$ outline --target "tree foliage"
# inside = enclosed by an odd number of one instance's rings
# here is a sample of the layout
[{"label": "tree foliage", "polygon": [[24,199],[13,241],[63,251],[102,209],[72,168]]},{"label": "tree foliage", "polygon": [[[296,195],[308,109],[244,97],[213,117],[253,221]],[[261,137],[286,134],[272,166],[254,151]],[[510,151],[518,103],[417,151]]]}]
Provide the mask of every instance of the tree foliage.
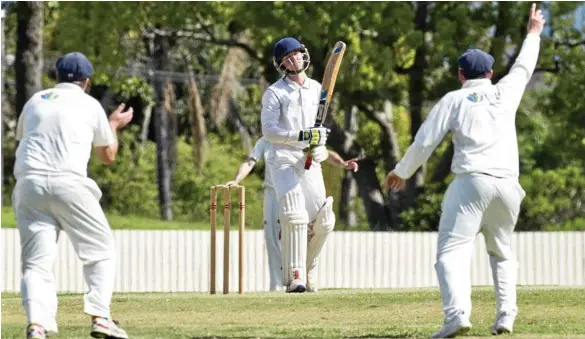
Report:
[{"label": "tree foliage", "polygon": [[[524,38],[529,4],[509,2],[101,2],[76,3],[53,1],[44,3],[44,60],[53,63],[58,55],[75,50],[87,54],[96,68],[92,93],[108,111],[119,102],[129,102],[137,112],[133,126],[124,135],[126,146],[121,154],[119,164],[110,169],[92,167],[104,192],[104,205],[120,213],[151,213],[157,208],[155,150],[157,119],[149,124],[148,107],[162,107],[163,92],[157,81],[171,81],[173,90],[169,111],[169,159],[172,175],[173,214],[180,218],[201,218],[206,213],[207,185],[228,181],[251,145],[261,135],[259,119],[260,100],[265,87],[280,77],[272,65],[272,46],[283,36],[296,36],[307,46],[311,56],[309,75],[318,80],[323,76],[328,50],[340,39],[348,45],[336,86],[336,95],[326,124],[333,130],[329,146],[346,158],[360,156],[361,171],[352,175],[359,188],[352,204],[362,227],[383,230],[433,230],[437,228],[443,191],[452,178],[449,171],[453,145],[447,138],[427,163],[410,181],[406,193],[398,194],[383,191],[380,182],[403,154],[433,104],[446,93],[459,88],[456,59],[466,48],[475,47],[489,51],[496,58],[494,82],[506,74],[517,56]],[[583,4],[572,2],[543,3],[548,23],[542,38],[538,67],[516,117],[520,155],[521,181],[528,194],[520,217],[519,230],[536,230],[579,227],[585,217],[582,191],[585,162],[585,31],[574,25],[574,10]],[[328,189],[345,198],[348,185],[341,185],[342,171],[328,171]],[[8,55],[15,50],[17,13],[10,13],[6,25]],[[144,186],[145,194],[123,197],[130,179]],[[258,180],[262,178],[261,166],[249,180],[261,195]],[[356,129],[347,127],[347,119],[358,121]],[[158,55],[162,39],[165,44],[164,56]],[[196,91],[189,84],[191,74],[196,81]],[[2,149],[8,151],[12,144],[9,139]],[[9,173],[10,156],[3,171]],[[7,70],[7,76],[14,78],[14,70]],[[44,82],[50,82],[50,66]],[[157,68],[163,58],[165,69]],[[129,170],[133,178],[122,175]]]}]

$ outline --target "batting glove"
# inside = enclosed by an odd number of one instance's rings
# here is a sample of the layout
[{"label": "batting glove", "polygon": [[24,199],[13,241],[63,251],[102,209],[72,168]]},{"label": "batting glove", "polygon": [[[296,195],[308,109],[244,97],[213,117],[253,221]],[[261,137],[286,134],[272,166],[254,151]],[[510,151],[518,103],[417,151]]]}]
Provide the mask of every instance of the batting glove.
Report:
[{"label": "batting glove", "polygon": [[324,127],[317,127],[315,128],[306,129],[300,131],[299,136],[299,141],[307,143],[310,146],[321,146],[326,144],[327,137],[330,132],[330,130]]},{"label": "batting glove", "polygon": [[324,146],[317,146],[312,149],[311,154],[313,161],[320,163],[328,159],[329,153],[326,147]]}]

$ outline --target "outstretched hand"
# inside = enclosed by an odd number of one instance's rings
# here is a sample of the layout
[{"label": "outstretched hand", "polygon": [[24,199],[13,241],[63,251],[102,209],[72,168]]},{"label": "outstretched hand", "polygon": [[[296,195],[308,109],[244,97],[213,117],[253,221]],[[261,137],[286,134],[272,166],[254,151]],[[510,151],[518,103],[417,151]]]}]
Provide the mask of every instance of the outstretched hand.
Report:
[{"label": "outstretched hand", "polygon": [[117,130],[125,126],[132,120],[133,114],[133,109],[131,106],[127,111],[123,111],[126,105],[122,103],[110,114],[109,119],[110,123],[114,125]]},{"label": "outstretched hand", "polygon": [[359,166],[357,162],[358,160],[358,158],[354,158],[347,161],[346,160],[346,164],[345,169],[350,170],[354,171],[352,172],[356,172],[359,170]]},{"label": "outstretched hand", "polygon": [[392,171],[390,172],[389,172],[386,178],[385,184],[384,186],[386,190],[391,189],[397,192],[402,191],[406,186],[406,180],[398,176]]}]

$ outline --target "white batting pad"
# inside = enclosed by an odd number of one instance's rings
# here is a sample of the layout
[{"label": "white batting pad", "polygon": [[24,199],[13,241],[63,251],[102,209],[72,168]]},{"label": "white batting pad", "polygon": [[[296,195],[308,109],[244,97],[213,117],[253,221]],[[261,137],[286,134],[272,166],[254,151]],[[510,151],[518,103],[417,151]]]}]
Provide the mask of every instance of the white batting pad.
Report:
[{"label": "white batting pad", "polygon": [[288,286],[293,279],[299,279],[305,282],[306,272],[306,267],[305,267],[307,252],[307,224],[290,224],[288,225],[282,225],[282,244],[281,242],[282,253],[283,285]]},{"label": "white batting pad", "polygon": [[281,198],[279,203],[280,207],[280,221],[282,225],[293,224],[303,224],[307,225],[309,222],[309,217],[305,205],[305,200],[302,194],[301,189],[298,184],[294,189],[287,193]]},{"label": "white batting pad", "polygon": [[315,268],[318,257],[322,249],[329,234],[333,231],[336,219],[333,210],[333,197],[327,197],[323,206],[318,213],[315,222],[313,223],[312,230],[309,231],[309,238],[307,252],[307,270],[311,275],[311,271]]},{"label": "white batting pad", "polygon": [[309,220],[308,214],[305,207],[305,200],[299,185],[292,190],[286,193],[280,200],[280,218],[282,238],[281,241],[282,261],[283,279],[283,285],[288,286],[293,279],[299,279],[303,281],[306,279],[307,232]]}]

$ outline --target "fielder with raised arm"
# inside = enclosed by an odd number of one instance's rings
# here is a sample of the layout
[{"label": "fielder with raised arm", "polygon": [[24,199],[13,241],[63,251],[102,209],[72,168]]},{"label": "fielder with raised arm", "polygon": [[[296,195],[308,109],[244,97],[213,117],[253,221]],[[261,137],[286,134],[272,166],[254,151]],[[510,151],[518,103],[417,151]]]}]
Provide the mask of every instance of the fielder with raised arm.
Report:
[{"label": "fielder with raised arm", "polygon": [[534,3],[530,10],[527,35],[518,56],[509,73],[494,85],[491,81],[494,57],[480,50],[468,50],[458,59],[460,80],[463,85],[461,89],[448,93],[433,108],[417,133],[414,141],[400,162],[387,176],[386,187],[399,191],[405,187],[406,181],[427,159],[448,131],[452,131],[455,149],[451,169],[457,175],[445,193],[439,228],[436,269],[443,301],[444,325],[432,338],[452,337],[467,332],[472,326],[470,321],[471,307],[470,264],[475,237],[480,231],[484,235],[492,271],[497,301],[497,318],[491,330],[494,335],[512,332],[517,311],[516,296],[517,264],[510,242],[525,193],[519,183],[519,163],[515,121],[516,113],[527,84],[530,80],[538,59],[540,39],[545,19]]},{"label": "fielder with raised arm", "polygon": [[27,339],[45,339],[48,332],[57,332],[57,299],[53,268],[56,257],[58,235],[61,230],[65,231],[82,263],[88,290],[84,298],[84,312],[92,317],[92,325],[90,335],[95,338],[128,338],[127,334],[110,317],[110,306],[115,280],[116,263],[114,238],[107,220],[100,206],[101,191],[95,182],[87,177],[87,167],[93,144],[97,155],[105,164],[111,164],[115,159],[118,150],[117,131],[131,121],[133,114],[132,107],[123,113],[124,105],[120,105],[108,118],[98,101],[86,94],[93,71],[92,65],[83,54],[75,52],[61,57],[56,64],[58,83],[55,87],[35,93],[25,105],[18,121],[16,136],[20,142],[17,149],[14,170],[16,181],[13,193],[13,204],[20,236],[22,269],[21,294],[28,325],[27,330]]},{"label": "fielder with raised arm", "polygon": [[[281,228],[278,220],[279,212],[278,202],[267,161],[266,163],[264,184],[263,225],[269,267],[270,285],[270,291],[278,291],[282,290],[281,253],[280,236]],[[227,186],[237,185],[246,178],[252,170],[256,163],[262,159],[266,160],[271,144],[262,136],[256,143],[252,152],[246,161],[241,164],[233,180],[226,183]],[[328,163],[350,170],[357,172],[358,168],[357,159],[353,159],[346,161],[335,152],[329,151]],[[313,285],[312,291],[317,292],[316,286]]]},{"label": "fielder with raised arm", "polygon": [[[323,127],[314,128],[316,117],[320,94],[321,86],[318,82],[307,77],[305,70],[309,67],[310,57],[306,48],[297,39],[286,37],[277,42],[273,48],[274,65],[284,76],[269,87],[263,95],[261,118],[263,136],[274,145],[270,150],[267,159],[279,203],[280,213],[283,280],[287,292],[304,292],[315,287],[313,276],[317,260],[326,239],[334,228],[335,218],[332,208],[333,199],[326,196],[320,163],[328,159],[328,152],[325,146],[329,130]],[[304,170],[305,150],[314,145],[312,149],[313,164],[308,170]],[[314,234],[308,243],[308,224],[313,221]]]}]

